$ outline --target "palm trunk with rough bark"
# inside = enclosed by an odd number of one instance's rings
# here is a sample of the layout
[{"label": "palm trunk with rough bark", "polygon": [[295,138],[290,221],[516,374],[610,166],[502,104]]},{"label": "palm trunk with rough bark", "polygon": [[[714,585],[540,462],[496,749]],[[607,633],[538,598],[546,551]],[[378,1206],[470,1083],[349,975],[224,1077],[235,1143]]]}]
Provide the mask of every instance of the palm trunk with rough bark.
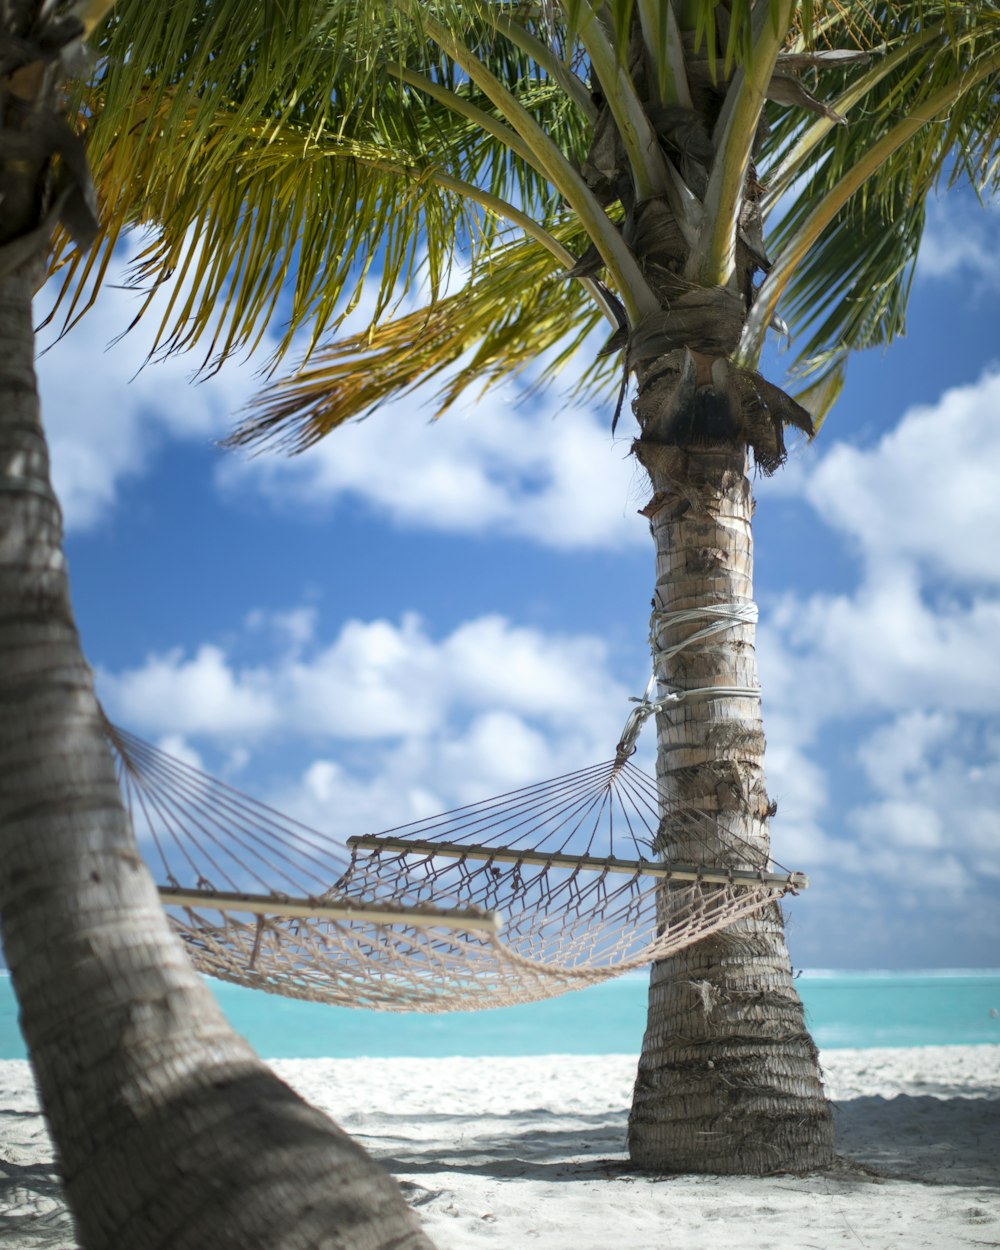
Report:
[{"label": "palm trunk with rough bark", "polygon": [[[660,853],[681,860],[756,869],[768,866],[770,805],[763,770],[764,739],[760,713],[752,604],[752,502],[744,442],[679,446],[655,441],[656,418],[644,409],[641,392],[637,410],[645,432],[634,449],[652,479],[651,526],[657,549],[653,636],[656,668],[662,684],[676,691],[729,687],[747,694],[693,694],[658,713],[657,774],[676,811],[662,829]],[[629,1152],[637,1165],[668,1172],[757,1173],[810,1170],[830,1164],[834,1154],[832,1117],[822,1089],[816,1048],[805,1026],[802,1005],[793,986],[780,909],[774,906],[652,967],[647,1023],[629,1124]],[[726,628],[677,651],[678,644],[716,618],[718,608],[731,614]],[[663,886],[662,906],[670,911],[669,886]]]},{"label": "palm trunk with rough bark", "polygon": [[[683,861],[759,869],[769,863],[769,805],[763,770],[764,741],[757,687],[752,579],[751,494],[746,469],[751,448],[757,467],[771,473],[784,461],[784,427],[813,430],[809,414],[761,375],[734,362],[761,266],[761,190],[751,158],[747,160],[732,242],[732,272],[724,286],[702,282],[690,239],[668,195],[643,199],[633,195],[620,143],[605,151],[614,120],[605,104],[588,168],[615,167],[620,175],[605,195],[621,198],[625,211],[624,232],[661,307],[632,326],[626,349],[627,368],[636,376],[637,457],[649,473],[653,494],[647,509],[656,546],[654,661],[662,693],[691,691],[658,714],[657,774],[671,812],[661,828],[658,852]],[[822,1090],[818,1059],[792,979],[777,905],[653,967],[648,1017],[629,1126],[630,1157],[640,1166],[665,1172],[744,1173],[805,1170],[829,1164],[834,1156],[832,1118]],[[681,11],[690,106],[646,104],[660,143],[697,200],[706,197],[713,176],[724,89],[696,52],[697,38]],[[679,649],[678,644],[721,620],[727,626]],[[654,94],[636,57],[634,70],[640,93]],[[665,882],[659,899],[666,919],[671,907],[671,888]],[[635,26],[634,45],[642,49],[642,31]],[[713,686],[741,693],[705,693]]]},{"label": "palm trunk with rough bark", "polygon": [[34,380],[30,279],[23,271],[0,280],[0,929],[42,1103],[55,1141],[68,1200],[85,1250],[127,1246],[131,1250],[269,1250],[316,1247],[428,1250],[429,1245],[393,1182],[350,1138],[273,1076],[229,1026],[168,927],[152,880],[137,851],[124,810],[73,618]]},{"label": "palm trunk with rough bark", "polygon": [[26,141],[52,132],[59,67],[44,61],[40,6],[26,0],[4,5],[5,56],[28,58],[25,69],[0,80],[0,127],[8,160],[0,168],[0,934],[20,1007],[20,1019],[83,1250],[431,1250],[393,1181],[349,1137],[275,1077],[231,1029],[169,928],[153,882],[138,853],[122,803],[71,609],[58,505],[52,490],[33,365],[32,295],[40,270],[52,190],[47,157]]}]

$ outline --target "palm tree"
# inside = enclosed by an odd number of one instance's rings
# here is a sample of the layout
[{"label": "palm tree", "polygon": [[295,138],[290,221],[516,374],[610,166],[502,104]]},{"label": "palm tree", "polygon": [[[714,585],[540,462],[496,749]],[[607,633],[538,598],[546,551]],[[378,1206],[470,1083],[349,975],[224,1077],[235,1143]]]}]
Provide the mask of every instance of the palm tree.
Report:
[{"label": "palm tree", "polygon": [[[609,425],[619,420],[624,382],[634,378],[635,454],[650,474],[649,520],[657,553],[652,639],[657,677],[658,776],[677,807],[693,816],[663,826],[658,851],[706,860],[691,830],[713,823],[707,858],[721,865],[765,865],[772,804],[766,792],[752,601],[751,462],[767,474],[783,463],[787,426],[813,435],[841,389],[847,355],[900,332],[928,194],[942,180],[966,175],[979,187],[996,185],[1000,16],[993,7],[944,1],[835,0],[303,0],[295,5],[191,0],[167,6],[123,5],[104,31],[101,62],[82,102],[107,220],[102,246],[66,273],[66,324],[83,313],[123,228],[153,227],[134,276],[153,293],[167,273],[180,279],[157,333],[159,351],[200,350],[204,369],[257,344],[266,324],[284,322],[275,362],[306,334],[306,351],[293,376],[270,385],[232,439],[298,451],[389,398],[436,379],[442,410],[466,392],[530,367],[548,382],[604,319],[609,335],[604,351],[588,357],[583,386],[610,388]],[[630,1124],[632,1159],[660,1171],[803,1171],[832,1159],[832,1128],[813,1045],[792,982],[779,911],[775,908],[656,966]],[[759,373],[761,349],[779,306],[799,337],[792,396]],[[362,333],[331,338],[369,281],[376,289],[371,325]],[[394,316],[392,298],[424,277],[429,291],[425,308]],[[445,295],[444,280],[457,264],[465,273],[459,290]]]},{"label": "palm tree", "polygon": [[89,205],[85,160],[62,114],[61,70],[79,50],[84,26],[69,6],[12,0],[3,6],[0,92],[0,641],[0,927],[42,1102],[56,1143],[68,1198],[83,1247],[198,1249],[324,1247],[429,1250],[429,1244],[390,1178],[350,1138],[277,1079],[231,1029],[168,927],[154,884],[138,855],[127,821],[70,606],[58,504],[52,491],[33,366],[32,296],[45,268],[47,244],[56,217],[84,243],[96,227]]}]

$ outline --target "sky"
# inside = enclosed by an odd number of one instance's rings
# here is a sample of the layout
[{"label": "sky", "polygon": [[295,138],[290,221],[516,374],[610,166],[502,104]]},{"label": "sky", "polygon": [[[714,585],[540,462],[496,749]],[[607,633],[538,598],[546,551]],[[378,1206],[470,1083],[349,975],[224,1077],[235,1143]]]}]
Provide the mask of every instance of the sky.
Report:
[{"label": "sky", "polygon": [[[423,395],[397,401],[296,458],[224,452],[217,445],[260,385],[260,358],[229,363],[214,379],[194,383],[192,356],[147,365],[151,325],[128,332],[137,297],[110,286],[79,325],[40,354],[38,367],[79,625],[104,706],[116,722],[298,818],[340,837],[379,830],[611,758],[629,710],[649,678],[647,631],[653,567],[642,476],[628,452],[635,425],[627,413],[611,437],[612,402],[579,403],[565,387],[530,396],[524,384],[472,395],[436,423]],[[759,655],[776,859],[811,876],[811,888],[787,906],[789,947],[796,968],[1000,967],[1000,210],[954,192],[934,202],[919,259],[905,340],[852,360],[845,392],[813,444],[798,443],[780,474],[754,480]]]}]

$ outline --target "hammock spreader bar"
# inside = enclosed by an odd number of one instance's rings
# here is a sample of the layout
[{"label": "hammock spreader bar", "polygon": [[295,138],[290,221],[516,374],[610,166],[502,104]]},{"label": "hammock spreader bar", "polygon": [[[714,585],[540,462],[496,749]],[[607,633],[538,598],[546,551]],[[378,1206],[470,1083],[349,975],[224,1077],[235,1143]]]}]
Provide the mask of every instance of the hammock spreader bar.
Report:
[{"label": "hammock spreader bar", "polygon": [[768,885],[792,892],[806,889],[809,884],[807,875],[800,872],[773,873],[762,871],[702,867],[692,864],[621,859],[613,857],[579,856],[550,852],[487,847],[478,845],[394,838],[375,835],[361,835],[347,838],[347,846],[354,850],[378,853],[384,850],[398,853],[510,864],[523,864],[654,877],[659,879],[729,885]]},{"label": "hammock spreader bar", "polygon": [[157,887],[163,904],[192,909],[251,914],[286,919],[296,918],[347,922],[354,921],[375,925],[404,925],[408,927],[437,928],[498,933],[502,930],[502,919],[497,912],[462,909],[446,909],[429,906],[411,905],[393,907],[361,901],[331,903],[305,898],[280,898],[275,896],[172,887]]}]

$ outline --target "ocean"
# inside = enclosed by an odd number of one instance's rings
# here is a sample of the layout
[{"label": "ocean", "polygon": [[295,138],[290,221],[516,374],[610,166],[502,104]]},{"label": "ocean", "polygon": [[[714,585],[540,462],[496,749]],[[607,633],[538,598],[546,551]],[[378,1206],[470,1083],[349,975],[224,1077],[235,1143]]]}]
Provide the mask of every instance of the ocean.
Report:
[{"label": "ocean", "polygon": [[[331,1007],[289,999],[218,982],[211,982],[226,1016],[264,1058],[522,1056],[556,1053],[587,1054],[639,1053],[644,1025],[647,977],[631,975],[535,1004],[476,1012],[440,1014],[389,1013]],[[961,1044],[1000,1044],[1000,969],[914,972],[803,972],[797,981],[811,1031],[820,1048],[858,1048]],[[8,975],[0,972],[0,1058],[26,1058],[26,1051],[17,1024],[17,1007]]]}]

